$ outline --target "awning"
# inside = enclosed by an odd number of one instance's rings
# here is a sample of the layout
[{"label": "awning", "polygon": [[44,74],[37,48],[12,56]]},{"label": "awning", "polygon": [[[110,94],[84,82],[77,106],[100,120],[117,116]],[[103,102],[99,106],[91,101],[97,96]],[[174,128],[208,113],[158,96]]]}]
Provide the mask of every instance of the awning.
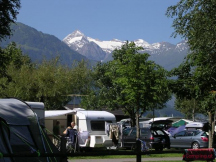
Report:
[{"label": "awning", "polygon": [[78,111],[76,110],[47,110],[49,111],[45,111],[45,118],[46,118],[52,117],[59,116],[71,113],[75,113]]}]

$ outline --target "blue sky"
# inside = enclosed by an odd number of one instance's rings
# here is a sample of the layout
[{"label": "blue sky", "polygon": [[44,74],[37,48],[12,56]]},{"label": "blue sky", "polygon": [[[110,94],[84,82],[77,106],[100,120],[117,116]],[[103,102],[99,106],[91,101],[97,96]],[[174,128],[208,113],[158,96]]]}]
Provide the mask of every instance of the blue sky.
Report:
[{"label": "blue sky", "polygon": [[87,36],[101,40],[107,40],[118,39],[123,41],[126,40],[132,41],[138,39],[142,39],[150,43],[163,42],[163,41],[175,44],[181,41],[180,37],[176,38],[171,37],[171,35],[174,30],[172,24],[173,19],[166,17],[165,13],[169,6],[177,4],[178,0],[21,0],[21,8],[17,17],[17,21],[23,23],[44,33],[50,34],[55,36],[61,40],[69,34],[76,30],[79,30]]}]

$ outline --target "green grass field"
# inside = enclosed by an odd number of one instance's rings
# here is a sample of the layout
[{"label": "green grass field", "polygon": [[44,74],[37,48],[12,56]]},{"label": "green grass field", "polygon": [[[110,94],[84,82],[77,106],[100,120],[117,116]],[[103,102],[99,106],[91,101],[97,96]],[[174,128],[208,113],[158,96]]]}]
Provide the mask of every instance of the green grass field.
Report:
[{"label": "green grass field", "polygon": [[[94,151],[89,153],[84,153],[74,154],[74,156],[67,157],[70,159],[68,160],[83,159],[114,159],[127,158],[131,158],[136,159],[136,157],[135,152],[129,150],[125,151],[119,151],[115,150],[108,152],[110,151],[99,151],[98,152]],[[180,150],[176,152],[175,151],[177,150],[173,150],[173,152],[169,150],[167,151],[162,151],[161,153],[157,153],[154,151],[150,151],[146,153],[149,153],[145,155],[141,155],[143,160],[144,157],[145,158],[155,158],[172,157],[183,157],[183,152]],[[174,161],[164,161],[163,159],[163,162],[182,162],[182,160]],[[202,162],[200,161],[195,161],[198,162]]]}]

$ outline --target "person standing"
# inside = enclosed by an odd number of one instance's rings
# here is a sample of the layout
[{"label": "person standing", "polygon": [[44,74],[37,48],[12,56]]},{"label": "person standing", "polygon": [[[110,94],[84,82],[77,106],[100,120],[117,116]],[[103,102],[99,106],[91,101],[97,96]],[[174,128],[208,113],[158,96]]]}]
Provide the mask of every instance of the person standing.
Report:
[{"label": "person standing", "polygon": [[70,129],[74,129],[75,125],[75,122],[71,122],[71,126],[68,126],[63,133],[63,134],[67,134],[69,128]]},{"label": "person standing", "polygon": [[68,140],[66,144],[66,148],[67,148],[69,152],[74,151],[74,152],[77,151],[77,149],[76,151],[78,142],[77,137],[77,130],[75,128],[75,122],[71,122],[71,126],[67,127],[63,133],[64,134],[68,137]]}]

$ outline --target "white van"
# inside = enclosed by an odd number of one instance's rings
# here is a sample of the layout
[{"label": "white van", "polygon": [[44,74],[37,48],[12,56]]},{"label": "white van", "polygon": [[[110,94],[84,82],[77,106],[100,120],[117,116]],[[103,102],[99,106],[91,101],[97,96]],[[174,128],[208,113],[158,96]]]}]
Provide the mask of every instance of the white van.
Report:
[{"label": "white van", "polygon": [[114,123],[116,122],[116,119],[114,115],[106,111],[96,111],[80,109],[75,109],[73,110],[55,110],[45,111],[45,126],[50,132],[51,133],[47,132],[51,137],[52,135],[52,131],[54,124],[55,126],[56,121],[60,121],[60,131],[63,132],[67,126],[69,126],[71,121],[75,121],[77,129],[79,133],[80,134],[84,134],[89,133],[90,143],[86,143],[84,140],[81,144],[80,142],[81,147],[87,147],[87,144],[89,144],[89,147],[111,147],[112,145],[112,141],[105,133],[105,122]]}]

